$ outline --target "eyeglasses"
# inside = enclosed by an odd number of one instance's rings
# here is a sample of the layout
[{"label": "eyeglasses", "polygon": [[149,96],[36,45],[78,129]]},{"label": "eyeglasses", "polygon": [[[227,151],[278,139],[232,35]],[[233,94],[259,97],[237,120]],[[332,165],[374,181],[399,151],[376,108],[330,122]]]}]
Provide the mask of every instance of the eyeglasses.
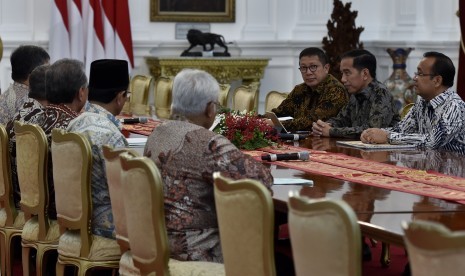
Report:
[{"label": "eyeglasses", "polygon": [[418,72],[414,72],[414,76],[417,77],[431,76],[435,76],[438,74],[427,74]]},{"label": "eyeglasses", "polygon": [[308,66],[302,66],[298,68],[301,71],[299,72],[306,73],[308,69],[309,70],[311,71],[309,72],[314,72],[318,69],[318,65],[309,65],[311,66],[306,67]]}]

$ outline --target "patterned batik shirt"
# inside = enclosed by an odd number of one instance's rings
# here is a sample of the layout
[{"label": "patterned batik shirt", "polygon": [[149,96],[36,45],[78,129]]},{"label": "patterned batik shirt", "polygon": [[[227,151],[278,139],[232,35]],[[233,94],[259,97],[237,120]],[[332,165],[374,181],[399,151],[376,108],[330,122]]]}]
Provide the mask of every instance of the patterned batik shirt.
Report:
[{"label": "patterned batik shirt", "polygon": [[400,121],[400,117],[395,107],[395,103],[393,97],[384,84],[381,83],[374,79],[368,86],[357,93],[350,96],[348,105],[343,108],[336,117],[332,118],[327,121],[332,127],[329,133],[331,137],[342,137],[359,139],[362,132],[368,128],[380,128],[393,126]]},{"label": "patterned batik shirt", "polygon": [[30,124],[40,124],[43,118],[40,114],[44,114],[45,109],[39,102],[31,98],[25,102],[22,108],[20,108],[12,120],[7,123],[6,128],[9,138],[9,142],[8,142],[10,158],[12,183],[14,191],[14,200],[16,208],[20,208],[19,202],[21,197],[20,195],[18,179],[17,173],[16,158],[16,139],[14,129],[14,122],[17,121]]},{"label": "patterned batik shirt", "polygon": [[330,74],[314,89],[313,89],[304,83],[298,85],[293,89],[285,100],[276,108],[271,110],[279,117],[289,116],[293,117],[293,120],[283,122],[284,127],[289,131],[304,130],[311,130],[313,122],[315,122],[319,119],[325,121],[330,118],[336,116],[341,109],[348,103],[348,95],[344,86],[335,78]]},{"label": "patterned batik shirt", "polygon": [[99,105],[88,103],[85,107],[85,112],[80,115],[69,123],[67,130],[83,134],[91,144],[93,160],[92,161],[91,188],[93,209],[92,220],[92,232],[96,235],[105,237],[115,239],[114,225],[109,192],[106,175],[105,164],[103,156],[102,146],[106,144],[115,148],[120,147],[127,147],[128,143],[121,132],[122,126],[119,120],[111,113]]},{"label": "patterned batik shirt", "polygon": [[24,104],[28,100],[29,86],[27,85],[16,82],[14,82],[5,92],[0,95],[0,123],[4,125],[8,125],[6,124],[13,119],[16,113]]},{"label": "patterned batik shirt", "polygon": [[156,127],[149,137],[144,150],[144,155],[149,156],[155,163],[159,169],[164,182],[164,200],[166,224],[170,246],[171,258],[184,261],[202,261],[223,262],[220,243],[213,188],[213,172],[219,171],[225,176],[233,179],[250,178],[258,180],[270,189],[273,179],[269,169],[249,156],[243,153],[224,137],[197,125],[184,121],[169,120]]},{"label": "patterned batik shirt", "polygon": [[449,88],[445,91],[428,102],[421,97],[403,119],[396,125],[392,128],[384,129],[389,132],[388,140],[391,144],[415,144],[421,147],[436,149],[442,149],[461,153],[465,153],[465,103],[456,92]]}]

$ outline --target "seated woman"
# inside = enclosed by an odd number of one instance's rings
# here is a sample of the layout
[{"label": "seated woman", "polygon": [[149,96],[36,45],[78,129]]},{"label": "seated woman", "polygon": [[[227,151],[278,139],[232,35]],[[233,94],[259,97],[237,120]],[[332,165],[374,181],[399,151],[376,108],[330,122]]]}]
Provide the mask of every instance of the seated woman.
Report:
[{"label": "seated woman", "polygon": [[235,179],[244,178],[252,178],[260,181],[270,189],[273,179],[269,169],[243,153],[226,138],[209,130],[214,121],[217,109],[219,86],[216,80],[209,74],[200,70],[184,69],[175,77],[172,94],[171,119],[156,127],[148,139],[143,153],[152,159],[160,170],[164,183],[165,210],[166,224],[170,244],[171,258],[182,260],[223,262],[218,229],[213,190],[213,172],[218,171],[227,177]]}]

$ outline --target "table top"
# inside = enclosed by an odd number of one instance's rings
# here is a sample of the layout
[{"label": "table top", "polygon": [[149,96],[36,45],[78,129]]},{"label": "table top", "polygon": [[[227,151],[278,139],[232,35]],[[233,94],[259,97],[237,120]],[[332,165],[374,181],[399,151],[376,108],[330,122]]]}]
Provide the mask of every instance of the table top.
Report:
[{"label": "table top", "polygon": [[[314,186],[282,185],[273,186],[275,207],[277,211],[287,212],[287,200],[290,191],[297,191],[302,195],[312,198],[327,198],[343,200],[349,204],[355,211],[364,234],[376,237],[383,241],[403,245],[401,222],[422,219],[440,222],[453,230],[465,230],[465,205],[456,202],[381,188],[339,179],[317,174],[304,172],[276,165],[271,163],[266,163],[271,169],[274,177],[302,178],[313,180]],[[303,141],[299,142],[299,146],[316,150],[324,150],[328,152],[342,153],[351,156],[398,166],[437,172],[453,176],[464,177],[464,168],[465,156],[448,152],[429,150],[404,150],[365,151],[358,149],[345,147],[335,144],[340,139],[328,138],[310,137]]]}]

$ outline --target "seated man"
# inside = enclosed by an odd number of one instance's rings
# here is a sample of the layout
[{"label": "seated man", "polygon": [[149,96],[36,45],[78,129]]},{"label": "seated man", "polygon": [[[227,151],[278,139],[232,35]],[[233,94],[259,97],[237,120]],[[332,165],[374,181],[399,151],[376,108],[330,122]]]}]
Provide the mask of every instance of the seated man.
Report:
[{"label": "seated man", "polygon": [[164,183],[164,196],[166,224],[170,246],[171,257],[178,260],[223,262],[220,244],[219,232],[215,208],[213,188],[213,172],[219,171],[225,176],[233,179],[250,178],[260,181],[268,188],[272,185],[273,179],[269,169],[249,156],[244,154],[226,138],[209,130],[214,121],[217,110],[219,86],[216,80],[209,74],[200,70],[184,69],[174,79],[172,94],[172,120],[168,120],[157,126],[149,137],[143,153],[152,159],[160,170]]},{"label": "seated man", "polygon": [[340,69],[342,73],[342,82],[347,89],[350,95],[349,102],[337,115],[326,122],[319,120],[313,124],[313,134],[318,136],[333,137],[341,137],[358,139],[364,130],[371,127],[386,127],[391,126],[400,121],[400,117],[395,108],[394,100],[391,94],[383,84],[376,80],[376,57],[368,51],[360,49],[356,49],[343,54],[341,58]]},{"label": "seated man", "polygon": [[311,47],[303,50],[299,56],[299,67],[304,83],[298,85],[293,89],[285,100],[276,108],[271,110],[279,117],[292,116],[293,120],[283,122],[284,127],[289,131],[306,130],[310,131],[312,127],[312,123],[319,119],[326,120],[337,115],[340,109],[348,103],[348,97],[345,87],[334,77],[328,73],[330,67],[327,56],[321,49]]},{"label": "seated man", "polygon": [[29,78],[31,73],[37,66],[49,63],[50,57],[48,53],[43,48],[32,45],[23,45],[14,50],[10,57],[12,72],[11,76],[14,81],[6,91],[0,95],[0,123],[5,125],[14,118],[16,113],[28,99],[29,87]]},{"label": "seated man", "polygon": [[91,63],[89,82],[89,92],[88,99],[90,103],[86,104],[85,111],[69,123],[67,130],[82,133],[90,142],[92,149],[92,174],[91,179],[93,211],[92,218],[92,232],[97,235],[115,239],[113,219],[104,161],[102,149],[102,145],[106,144],[115,147],[128,147],[127,141],[121,132],[122,126],[120,122],[115,116],[120,113],[128,97],[129,74],[127,61],[121,60],[111,60],[97,60]]},{"label": "seated man", "polygon": [[455,68],[450,58],[441,53],[435,52],[426,52],[417,67],[417,71],[413,79],[417,95],[421,97],[404,118],[398,124],[391,128],[380,129],[378,128],[371,128],[364,131],[361,136],[361,140],[366,143],[415,144],[419,146],[434,149],[442,149],[461,153],[465,153],[465,123],[463,119],[465,112],[465,103],[456,92],[451,89],[454,83]]}]

